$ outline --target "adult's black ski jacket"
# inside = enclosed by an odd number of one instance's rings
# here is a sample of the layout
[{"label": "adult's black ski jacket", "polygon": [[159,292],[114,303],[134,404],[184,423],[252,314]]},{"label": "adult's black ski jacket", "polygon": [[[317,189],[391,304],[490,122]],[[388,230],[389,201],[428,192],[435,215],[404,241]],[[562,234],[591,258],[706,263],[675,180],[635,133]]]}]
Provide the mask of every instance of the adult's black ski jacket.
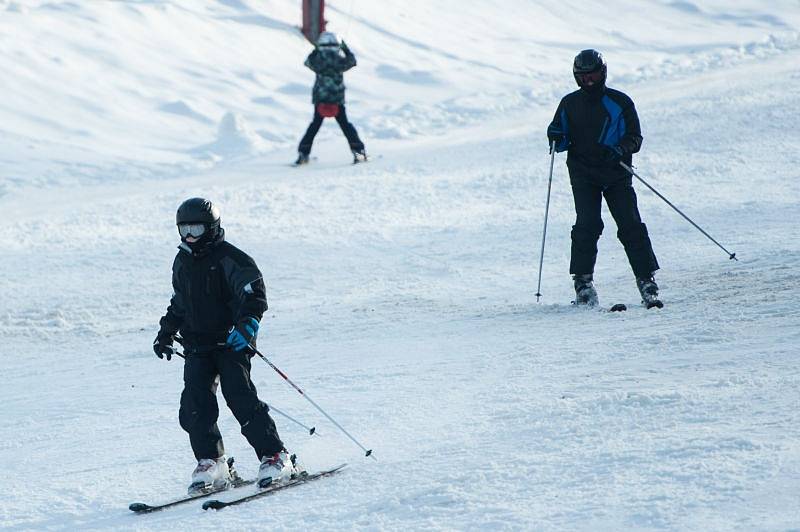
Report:
[{"label": "adult's black ski jacket", "polygon": [[603,87],[602,91],[592,94],[583,89],[579,89],[563,97],[548,128],[548,133],[562,133],[563,139],[556,147],[557,152],[568,150],[567,163],[571,176],[591,175],[600,181],[611,182],[630,176],[619,164],[608,163],[604,159],[604,146],[619,146],[623,152],[622,162],[632,165],[632,154],[638,152],[642,143],[642,138],[639,120],[633,101],[624,93],[614,89]]}]

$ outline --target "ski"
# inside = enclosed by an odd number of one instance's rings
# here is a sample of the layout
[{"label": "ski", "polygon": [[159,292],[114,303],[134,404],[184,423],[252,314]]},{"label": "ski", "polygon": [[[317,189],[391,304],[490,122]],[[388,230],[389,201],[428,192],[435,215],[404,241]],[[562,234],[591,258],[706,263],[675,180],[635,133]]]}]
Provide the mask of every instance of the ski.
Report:
[{"label": "ski", "polygon": [[[576,307],[585,307],[589,309],[595,309],[604,312],[623,312],[628,310],[627,304],[621,303],[617,303],[608,308],[598,305],[594,306],[590,305],[578,305],[573,300],[572,305]],[[652,301],[642,301],[642,305],[646,309],[650,309],[654,308],[661,309],[665,306],[661,300],[654,300]]]},{"label": "ski", "polygon": [[622,312],[627,311],[627,306],[623,303],[617,303],[608,308],[598,305],[580,304],[575,301],[571,301],[571,305],[576,308],[584,308],[594,310],[598,310],[602,312]]},{"label": "ski", "polygon": [[207,489],[195,494],[189,495],[163,503],[155,505],[151,505],[139,502],[134,502],[129,505],[130,510],[137,514],[149,513],[162,510],[196,500],[231,489],[245,486],[255,484],[255,479],[238,479],[233,481],[231,485],[224,487]]},{"label": "ski", "polygon": [[348,464],[343,464],[331,469],[312,474],[303,473],[296,478],[283,483],[271,484],[254,493],[228,501],[210,500],[203,503],[202,507],[205,511],[211,509],[219,510],[228,506],[236,505],[254,500],[288,488],[304,484],[308,482],[332,475],[343,469]]}]

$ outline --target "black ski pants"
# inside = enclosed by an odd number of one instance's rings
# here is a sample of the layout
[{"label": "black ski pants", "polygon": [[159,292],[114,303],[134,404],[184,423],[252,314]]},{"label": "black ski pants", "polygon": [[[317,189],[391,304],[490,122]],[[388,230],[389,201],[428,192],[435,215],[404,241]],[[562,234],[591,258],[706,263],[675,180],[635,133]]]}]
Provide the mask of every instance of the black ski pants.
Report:
[{"label": "black ski pants", "polygon": [[599,184],[570,175],[576,213],[576,221],[571,233],[571,251],[570,274],[593,274],[597,255],[597,243],[604,227],[601,217],[602,198],[604,197],[610,212],[618,227],[617,236],[624,248],[635,277],[648,277],[659,268],[651,243],[646,226],[642,221],[638,209],[636,195],[629,177],[610,184]]},{"label": "black ski pants", "polygon": [[[335,118],[347,140],[349,144],[351,151],[364,151],[364,145],[360,139],[356,130],[352,123],[348,121],[346,114],[345,106],[339,104],[339,112]],[[314,109],[314,117],[301,141],[298,148],[299,152],[307,156],[310,153],[314,139],[325,117],[320,115],[315,104]]]},{"label": "black ski pants", "polygon": [[268,412],[268,406],[259,400],[256,389],[250,378],[250,356],[242,351],[235,352],[225,347],[211,352],[199,354],[187,354],[184,367],[184,389],[181,395],[179,417],[181,426],[189,435],[191,445],[196,458],[218,458],[224,454],[223,440],[217,425],[219,410],[216,395],[218,380],[222,388],[222,395],[241,427],[241,431],[255,451],[259,459],[279,452],[284,446],[278,435],[275,424]]}]

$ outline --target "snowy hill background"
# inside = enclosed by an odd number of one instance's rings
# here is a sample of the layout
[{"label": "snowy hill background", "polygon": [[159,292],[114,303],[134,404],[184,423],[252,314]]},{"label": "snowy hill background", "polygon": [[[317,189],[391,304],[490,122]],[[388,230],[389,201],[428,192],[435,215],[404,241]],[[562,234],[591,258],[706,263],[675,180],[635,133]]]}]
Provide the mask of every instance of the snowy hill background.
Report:
[{"label": "snowy hill background", "polygon": [[[299,170],[287,167],[311,114],[312,73],[301,65],[310,47],[298,33],[299,3],[293,0],[147,1],[0,1],[0,208],[7,225],[0,235],[0,371],[0,441],[9,493],[0,509],[3,529],[353,529],[602,529],[788,530],[800,527],[800,430],[798,270],[800,19],[799,2],[555,1],[455,2],[329,0],[328,25],[349,43],[360,64],[346,75],[349,115],[377,160],[354,168],[337,126],[325,124],[315,144],[316,164]],[[274,361],[379,457],[371,462],[257,359],[252,373],[263,399],[320,430],[314,438],[276,416],[281,435],[311,470],[349,461],[342,476],[212,515],[195,505],[149,516],[128,516],[128,502],[162,500],[182,492],[195,462],[176,420],[182,363],[157,361],[149,347],[170,294],[169,270],[177,242],[173,211],[184,198],[206,195],[219,204],[229,239],[253,255],[266,275],[271,308],[263,322],[261,344]],[[628,302],[626,315],[570,309],[571,285],[567,273],[572,206],[563,155],[557,158],[540,306],[534,296],[549,161],[544,130],[561,96],[574,89],[569,62],[585,46],[601,49],[609,61],[609,84],[633,96],[642,121],[645,148],[635,160],[641,174],[741,258],[735,264],[654,196],[638,186],[641,209],[663,269],[658,277],[667,307],[658,313],[638,309],[636,290],[608,215],[596,274],[601,303]],[[253,476],[257,462],[224,406],[220,425],[243,474]]]}]

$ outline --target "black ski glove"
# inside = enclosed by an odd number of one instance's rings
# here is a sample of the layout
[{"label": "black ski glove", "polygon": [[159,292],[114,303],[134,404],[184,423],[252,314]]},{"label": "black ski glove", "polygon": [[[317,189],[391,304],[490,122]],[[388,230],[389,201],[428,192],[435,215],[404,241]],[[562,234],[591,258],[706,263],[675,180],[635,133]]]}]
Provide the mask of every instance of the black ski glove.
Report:
[{"label": "black ski glove", "polygon": [[552,153],[553,147],[553,143],[555,143],[555,146],[559,146],[563,142],[564,138],[564,134],[561,130],[551,126],[548,128],[547,135],[549,147],[549,153]]},{"label": "black ski glove", "polygon": [[624,150],[618,145],[616,146],[611,146],[603,145],[603,160],[610,165],[617,166],[624,156],[625,154]]},{"label": "black ski glove", "polygon": [[173,345],[174,337],[174,333],[170,333],[166,331],[160,330],[153,343],[153,350],[158,358],[163,359],[165,355],[168,362],[170,361],[173,354],[177,352]]},{"label": "black ski glove", "polygon": [[342,40],[340,46],[341,50],[346,54],[350,54],[351,52],[349,48],[346,43]]}]

